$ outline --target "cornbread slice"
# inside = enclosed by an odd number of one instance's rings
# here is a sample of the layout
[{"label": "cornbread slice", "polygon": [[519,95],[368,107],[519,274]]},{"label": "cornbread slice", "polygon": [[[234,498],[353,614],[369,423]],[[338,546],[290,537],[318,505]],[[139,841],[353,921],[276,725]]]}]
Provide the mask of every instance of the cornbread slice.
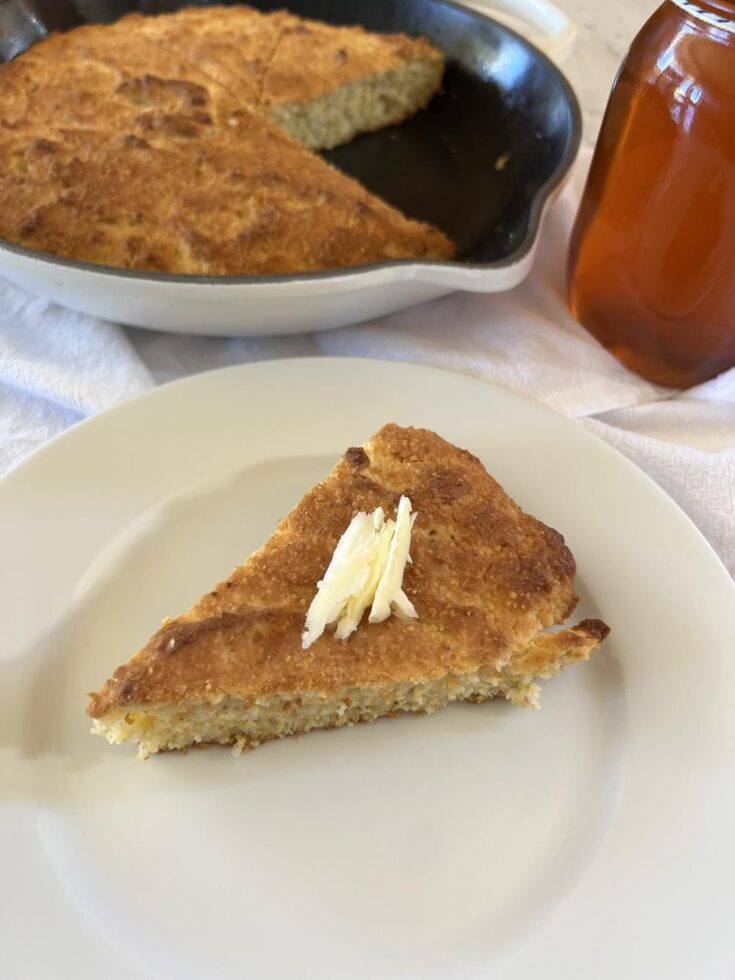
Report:
[{"label": "cornbread slice", "polygon": [[248,6],[238,6],[188,7],[172,15],[149,17],[131,14],[120,23],[167,48],[170,53],[184,52],[200,69],[239,96],[243,103],[259,109],[294,138],[313,149],[331,148],[359,134],[401,122],[425,107],[441,85],[445,63],[441,52],[424,38],[369,32],[358,26],[337,26],[293,15],[283,10],[266,14]]},{"label": "cornbread slice", "polygon": [[[393,259],[452,257],[454,245],[436,227],[409,219],[302,146],[333,146],[358,132],[396,121],[423,105],[440,84],[443,57],[425,41],[306,22],[282,10],[268,15],[247,7],[184,8],[179,13],[154,16],[131,14],[112,24],[90,24],[44,39],[0,70],[0,238],[59,255],[124,268],[212,275],[284,274],[353,266]],[[383,86],[372,108],[359,109],[366,100],[349,86]],[[289,76],[282,52],[300,61]]]},{"label": "cornbread slice", "polygon": [[260,100],[264,75],[286,25],[299,19],[283,10],[268,14],[244,5],[212,5],[204,7],[188,6],[174,13],[153,16],[131,13],[116,23],[131,36],[144,37],[173,55],[183,53],[202,72],[220,85],[228,89],[243,107],[255,108]]},{"label": "cornbread slice", "polygon": [[[328,477],[308,492],[263,546],[183,615],[169,621],[91,697],[87,711],[95,721],[93,730],[113,743],[137,740],[142,755],[204,743],[231,744],[239,751],[273,738],[370,720],[399,711],[430,712],[454,700],[484,701],[500,695],[519,705],[538,706],[537,679],[551,676],[570,663],[587,658],[609,631],[600,620],[584,620],[574,627],[546,632],[566,619],[576,605],[574,561],[560,534],[521,511],[471,454],[448,443],[429,430],[385,426],[361,448],[349,448]],[[407,567],[402,585],[419,618],[362,625],[345,641],[327,632],[304,651],[300,641],[306,612],[339,538],[356,512],[393,511],[402,493],[410,498],[418,515],[411,539],[412,564]]]},{"label": "cornbread slice", "polygon": [[[439,88],[444,74],[443,55],[424,38],[413,38],[399,34],[375,34],[358,27],[337,27],[312,20],[301,20],[284,26],[279,42],[262,81],[260,107],[270,119],[299,141],[312,148],[330,148],[348,141],[359,133],[374,131],[403,121],[425,107]],[[310,70],[304,73],[303,66],[308,64]]]}]

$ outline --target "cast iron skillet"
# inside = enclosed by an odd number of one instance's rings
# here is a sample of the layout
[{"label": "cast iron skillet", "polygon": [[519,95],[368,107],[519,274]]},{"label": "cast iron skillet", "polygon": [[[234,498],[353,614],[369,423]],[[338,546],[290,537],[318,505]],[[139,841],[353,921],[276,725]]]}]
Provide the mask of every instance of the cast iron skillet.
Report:
[{"label": "cast iron skillet", "polygon": [[[558,69],[538,50],[504,25],[445,0],[254,0],[251,5],[266,10],[286,7],[297,14],[340,24],[363,24],[367,29],[425,35],[446,53],[448,66],[443,90],[427,109],[402,125],[364,136],[325,154],[331,162],[412,217],[429,221],[447,233],[457,245],[456,262],[438,264],[493,269],[520,260],[533,244],[544,202],[569,169],[579,145],[581,128],[579,108],[574,93]],[[148,14],[171,11],[188,4],[167,0],[0,0],[0,62],[11,59],[50,31],[68,29],[82,22],[111,22],[134,9]],[[124,271],[127,275],[158,279],[213,282],[211,277]],[[266,277],[271,281],[338,275],[337,270],[300,276]],[[29,255],[45,255],[2,240],[3,247]],[[81,268],[100,269],[88,263],[48,257]],[[218,277],[246,282],[254,277]],[[373,269],[396,263],[374,263]]]}]

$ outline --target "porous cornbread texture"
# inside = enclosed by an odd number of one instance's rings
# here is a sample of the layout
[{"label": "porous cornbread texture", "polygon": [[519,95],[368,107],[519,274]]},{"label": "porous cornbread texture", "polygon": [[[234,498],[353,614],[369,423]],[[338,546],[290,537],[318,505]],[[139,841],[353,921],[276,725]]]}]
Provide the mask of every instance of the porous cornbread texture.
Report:
[{"label": "porous cornbread texture", "polygon": [[388,259],[451,257],[454,247],[438,229],[407,218],[304,147],[331,147],[361,132],[399,121],[425,104],[441,82],[442,56],[426,41],[304,21],[285,12],[264,14],[247,7],[208,7],[154,17],[132,14],[111,25],[89,25],[49,37],[0,69],[0,237],[39,250],[111,266],[190,274],[281,274],[360,265]]},{"label": "porous cornbread texture", "polygon": [[[95,720],[94,730],[114,742],[136,739],[143,754],[215,742],[250,748],[270,738],[369,720],[398,711],[432,711],[454,700],[482,701],[500,695],[520,705],[537,706],[538,687],[534,679],[551,676],[570,663],[587,658],[609,631],[603,621],[586,619],[574,627],[546,632],[566,619],[576,605],[574,561],[560,534],[520,510],[472,454],[453,446],[430,431],[386,425],[364,447],[348,449],[328,478],[308,492],[260,549],[181,617],[169,621],[91,697],[88,712]],[[389,619],[379,624],[362,623],[346,641],[327,633],[303,651],[300,638],[307,609],[342,532],[358,511],[394,510],[402,493],[410,497],[417,516],[411,540],[412,563],[406,569],[403,588],[418,612],[418,620]]]}]

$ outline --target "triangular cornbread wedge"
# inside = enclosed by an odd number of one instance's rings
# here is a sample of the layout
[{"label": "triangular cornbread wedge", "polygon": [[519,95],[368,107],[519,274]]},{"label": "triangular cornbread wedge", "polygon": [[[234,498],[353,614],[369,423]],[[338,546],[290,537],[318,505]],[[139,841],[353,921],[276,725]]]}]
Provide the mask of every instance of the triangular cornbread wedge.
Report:
[{"label": "triangular cornbread wedge", "polygon": [[245,5],[187,7],[175,13],[156,16],[129,15],[117,24],[135,38],[142,36],[166,48],[170,54],[186,56],[197,68],[228,89],[244,105],[260,110],[295,139],[314,149],[330,148],[353,138],[356,134],[398,123],[424,108],[441,84],[445,63],[441,52],[425,39],[400,34],[372,33],[359,26],[339,26],[296,16],[284,10],[267,13]]},{"label": "triangular cornbread wedge", "polygon": [[[431,712],[453,700],[483,701],[501,695],[519,705],[537,706],[538,688],[533,678],[552,676],[569,663],[587,658],[609,631],[603,622],[592,619],[553,633],[545,630],[564,621],[578,601],[574,589],[575,563],[560,534],[521,511],[471,454],[453,446],[428,430],[385,426],[361,448],[348,449],[329,476],[308,492],[260,549],[183,615],[169,621],[91,697],[88,712],[95,720],[94,730],[114,743],[136,739],[143,755],[203,743],[223,743],[246,749],[272,738],[370,720],[399,711]],[[412,564],[407,566],[402,586],[418,613],[418,619],[362,623],[346,641],[326,633],[304,651],[301,638],[306,612],[339,538],[356,513],[381,507],[392,513],[402,493],[410,497],[417,516],[411,540]]]},{"label": "triangular cornbread wedge", "polygon": [[[150,18],[133,15],[112,26],[91,26],[48,38],[2,70],[9,87],[0,96],[0,127],[4,110],[16,121],[0,144],[0,191],[6,204],[0,211],[0,236],[27,246],[106,265],[162,271],[214,275],[306,272],[401,258],[451,256],[452,244],[433,226],[411,220],[292,139],[261,114],[241,107],[228,90],[174,52],[162,49],[144,35],[131,37],[129,22],[145,24]],[[55,90],[53,80],[72,79],[75,98]],[[27,96],[32,81],[38,90]]]}]

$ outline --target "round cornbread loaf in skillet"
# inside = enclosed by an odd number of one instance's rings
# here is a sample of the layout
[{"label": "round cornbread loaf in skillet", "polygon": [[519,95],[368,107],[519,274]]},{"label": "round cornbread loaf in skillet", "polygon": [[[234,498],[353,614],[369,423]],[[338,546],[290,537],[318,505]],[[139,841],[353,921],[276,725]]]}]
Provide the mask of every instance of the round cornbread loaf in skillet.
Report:
[{"label": "round cornbread loaf in skillet", "polygon": [[[296,273],[358,265],[389,259],[452,256],[453,246],[438,229],[409,219],[310,152],[268,118],[281,105],[290,117],[282,125],[312,145],[333,145],[363,130],[393,122],[421,107],[441,83],[442,57],[424,41],[368,34],[358,29],[318,27],[322,69],[312,98],[295,103],[288,83],[280,103],[276,83],[266,85],[276,52],[301,21],[285,13],[266,15],[244,8],[206,9],[154,17],[133,14],[112,25],[89,25],[46,39],[0,69],[0,192],[8,205],[0,211],[0,236],[35,249],[112,266],[207,275]],[[360,89],[354,89],[367,68],[365,50],[383,52]],[[336,60],[331,79],[324,66],[327,51],[347,51]],[[39,140],[47,146],[46,160],[38,159]],[[239,64],[234,56],[241,41],[243,46]]]},{"label": "round cornbread loaf in skillet", "polygon": [[[114,727],[129,712],[132,737],[141,737],[139,711],[155,712],[168,705],[186,725],[187,704],[195,713],[233,710],[234,702],[247,709],[269,706],[268,732],[231,730],[223,742],[274,737],[272,714],[283,701],[311,704],[319,726],[344,723],[344,710],[334,718],[317,708],[331,699],[353,700],[367,718],[395,706],[427,711],[459,696],[476,700],[502,694],[523,704],[536,703],[535,677],[551,676],[568,663],[587,657],[609,631],[599,620],[586,620],[575,627],[548,634],[544,628],[563,622],[576,605],[574,561],[560,534],[518,509],[475,457],[426,430],[387,425],[363,447],[348,450],[329,476],[306,494],[260,549],[185,614],[167,623],[91,699],[88,710],[105,734],[106,717]],[[382,507],[391,514],[402,494],[409,496],[417,516],[411,540],[412,563],[405,569],[404,588],[420,616],[416,621],[391,618],[380,624],[363,624],[344,642],[327,632],[304,652],[300,642],[306,612],[339,538],[355,513]],[[302,729],[285,724],[283,734]]]}]

